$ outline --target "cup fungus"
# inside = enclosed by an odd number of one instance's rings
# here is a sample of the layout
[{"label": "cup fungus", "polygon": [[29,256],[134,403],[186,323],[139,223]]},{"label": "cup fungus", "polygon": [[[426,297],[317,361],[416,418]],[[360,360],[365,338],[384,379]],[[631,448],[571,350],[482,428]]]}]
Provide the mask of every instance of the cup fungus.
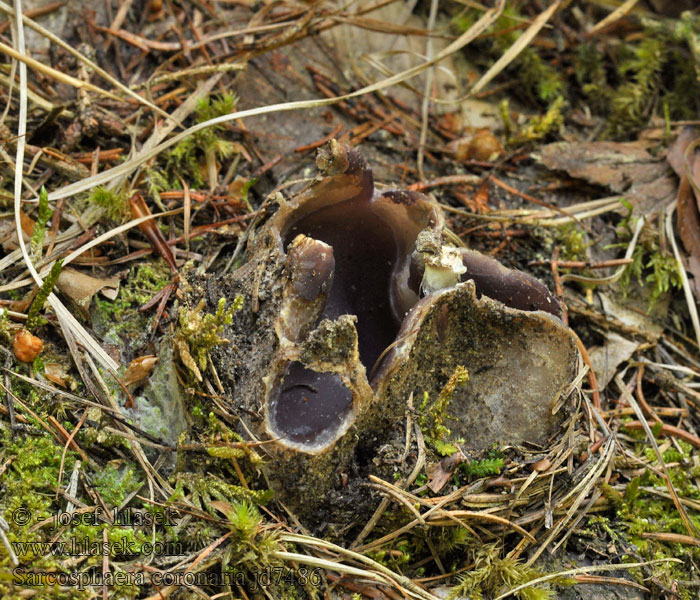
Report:
[{"label": "cup fungus", "polygon": [[543,284],[527,274],[505,268],[498,261],[471,250],[453,247],[443,242],[443,216],[438,206],[423,194],[400,190],[374,191],[372,174],[358,151],[332,142],[320,152],[318,163],[323,175],[290,202],[284,202],[251,243],[248,262],[226,279],[208,284],[210,296],[243,294],[247,301],[227,335],[232,347],[218,350],[214,358],[222,381],[247,431],[274,441],[265,446],[271,458],[266,467],[276,490],[299,512],[309,515],[323,502],[338,520],[341,504],[350,517],[367,504],[368,491],[357,484],[352,493],[337,494],[338,480],[360,482],[370,470],[383,471],[376,458],[377,449],[393,443],[402,447],[406,404],[411,396],[435,399],[457,367],[467,367],[471,381],[456,391],[449,407],[449,426],[454,437],[479,450],[495,444],[543,443],[559,429],[567,411],[558,409],[577,370],[578,354],[570,330],[558,319],[562,307]]}]

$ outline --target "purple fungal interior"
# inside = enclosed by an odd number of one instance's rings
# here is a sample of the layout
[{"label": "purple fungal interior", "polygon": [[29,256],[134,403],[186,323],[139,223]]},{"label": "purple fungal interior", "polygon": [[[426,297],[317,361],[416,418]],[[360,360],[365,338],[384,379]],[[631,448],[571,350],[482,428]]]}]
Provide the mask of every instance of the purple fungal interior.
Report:
[{"label": "purple fungal interior", "polygon": [[507,306],[521,310],[529,311],[542,310],[560,318],[562,311],[559,301],[553,296],[545,285],[529,274],[504,267],[501,263],[491,257],[472,250],[462,249],[462,262],[467,268],[467,272],[461,277],[461,281],[471,280],[475,282],[476,291],[478,296],[484,295],[501,302]]},{"label": "purple fungal interior", "polygon": [[[392,274],[399,258],[399,247],[394,230],[373,209],[373,201],[362,198],[353,198],[323,207],[303,217],[287,230],[284,242],[285,248],[300,233],[333,247],[334,269],[333,278],[324,308],[319,319],[335,319],[344,314],[356,315],[359,352],[361,362],[369,371],[385,349],[393,342],[402,322],[392,309],[391,294]],[[336,431],[352,408],[352,394],[336,374],[315,372],[294,361],[287,368],[279,395],[270,406],[273,427],[293,443],[310,444]]]},{"label": "purple fungal interior", "polygon": [[299,233],[324,242],[333,248],[335,267],[333,282],[321,317],[333,320],[344,314],[356,315],[360,357],[363,364],[369,369],[388,345],[393,341],[401,323],[392,312],[390,304],[390,289],[392,272],[397,259],[397,250],[394,233],[391,228],[372,212],[370,202],[358,202],[350,200],[323,208],[309,215],[291,227],[287,239],[287,243]]},{"label": "purple fungal interior", "polygon": [[302,444],[308,444],[322,442],[341,426],[352,407],[352,394],[335,373],[319,373],[306,368],[301,363],[294,361],[287,368],[279,395],[271,402],[270,411],[275,429],[291,442]]}]

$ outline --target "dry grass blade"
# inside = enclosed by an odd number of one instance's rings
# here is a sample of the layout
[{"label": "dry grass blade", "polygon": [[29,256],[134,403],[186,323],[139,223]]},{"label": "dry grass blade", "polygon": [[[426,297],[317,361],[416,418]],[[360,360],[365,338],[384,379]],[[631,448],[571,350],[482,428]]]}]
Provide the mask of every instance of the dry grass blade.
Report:
[{"label": "dry grass blade", "polygon": [[525,538],[532,542],[536,541],[534,537],[522,527],[504,518],[484,512],[480,512],[461,510],[455,510],[451,511],[442,511],[428,520],[429,524],[436,526],[453,526],[459,524],[449,518],[444,518],[445,516],[459,518],[471,518],[477,521],[481,521],[488,522],[500,525],[506,529],[510,528],[519,533]]},{"label": "dry grass blade", "polygon": [[615,381],[629,405],[633,408],[638,419],[641,423],[646,435],[656,454],[658,462],[662,469],[667,486],[677,510],[689,535],[697,537],[700,533],[695,525],[688,516],[680,500],[673,484],[667,467],[655,438],[639,405],[627,388],[621,374],[615,375]]},{"label": "dry grass blade", "polygon": [[[28,92],[28,99],[47,113],[50,113],[57,108],[50,102],[35,92],[30,89]],[[0,73],[0,82],[5,85],[8,89],[15,85],[14,84],[13,75],[5,75],[4,73]],[[58,117],[66,120],[75,118],[75,114],[73,111],[66,109],[62,109],[61,113]],[[4,122],[4,119],[0,119],[0,123]]]},{"label": "dry grass blade", "polygon": [[149,215],[134,219],[117,227],[113,228],[101,235],[80,247],[66,256],[63,262],[64,266],[75,260],[79,256],[89,250],[120,234],[145,222],[161,217],[183,213],[182,207],[168,211]]},{"label": "dry grass blade", "polygon": [[[27,251],[22,231],[21,218],[22,169],[26,142],[27,98],[27,65],[23,62],[19,62],[19,68],[20,84],[18,128],[18,134],[15,164],[14,197],[14,205],[16,232],[21,252],[27,267],[39,287],[44,283],[36,270]],[[82,326],[52,292],[48,297],[48,301],[58,316],[70,327],[77,337],[105,368],[112,371],[116,371],[118,367],[117,363],[112,359]],[[22,19],[21,0],[16,0],[15,8],[17,25],[13,28],[19,53],[23,56],[26,52]]]},{"label": "dry grass blade", "polygon": [[700,539],[690,536],[679,534],[663,532],[646,532],[642,533],[642,537],[653,539],[657,539],[672,543],[684,544],[696,546],[700,546]]},{"label": "dry grass blade", "polygon": [[528,225],[532,226],[556,228],[569,223],[577,222],[616,210],[620,208],[619,195],[582,203],[567,208],[567,212],[571,214],[571,217],[550,218],[559,213],[546,209],[517,209],[494,211],[484,214],[476,213],[463,209],[440,203],[441,208],[447,212],[457,214],[477,220],[486,221],[495,221],[500,223]]},{"label": "dry grass blade", "polygon": [[[140,96],[116,79],[103,69],[88,59],[69,44],[68,44],[54,34],[26,16],[22,16],[23,23],[65,50],[84,64],[97,73],[107,81],[128,96],[147,106],[162,116],[167,119],[173,119],[170,115],[146,99]],[[6,13],[9,17],[15,16],[15,11],[6,3],[0,0],[0,10]]]},{"label": "dry grass blade", "polygon": [[433,595],[419,587],[408,578],[387,568],[383,565],[364,555],[354,551],[346,549],[333,543],[310,536],[294,534],[284,534],[279,538],[283,541],[319,547],[344,555],[351,559],[356,560],[374,569],[403,588],[407,589],[414,595],[425,600],[436,600],[436,596]]},{"label": "dry grass blade", "polygon": [[580,574],[595,572],[615,571],[623,569],[629,569],[664,563],[681,563],[681,560],[673,558],[666,558],[645,562],[598,565],[581,567],[543,576],[513,588],[495,598],[495,600],[501,600],[519,592],[527,588],[559,578]]},{"label": "dry grass blade", "polygon": [[313,557],[308,555],[282,551],[272,553],[273,557],[315,566],[346,574],[365,578],[385,584],[389,583],[386,578],[372,572],[343,564],[335,561]]},{"label": "dry grass blade", "polygon": [[593,468],[589,472],[579,485],[566,495],[559,503],[561,505],[570,497],[578,491],[578,495],[564,517],[553,527],[549,534],[543,542],[528,560],[528,565],[532,565],[542,553],[545,549],[574,517],[579,507],[591,491],[597,480],[607,467],[614,455],[615,437],[611,435],[604,446],[602,456]]},{"label": "dry grass blade", "polygon": [[559,7],[561,2],[557,0],[538,16],[527,29],[498,60],[477,82],[470,91],[469,95],[472,96],[478,93],[493,79],[511,63],[525,48],[539,32],[549,19]]},{"label": "dry grass blade", "polygon": [[[433,81],[434,68],[431,67],[426,74],[422,104],[421,109],[421,126],[418,153],[417,162],[417,166],[420,179],[424,181],[423,165],[425,145],[427,140],[428,122],[431,92]],[[431,3],[428,24],[428,29],[432,32],[435,26],[435,22],[437,17],[438,0],[432,0]],[[433,39],[429,37],[426,43],[426,57],[431,60],[433,53]]]},{"label": "dry grass blade", "polygon": [[23,52],[16,51],[15,49],[1,42],[0,43],[0,50],[12,58],[19,61],[23,64],[59,82],[76,88],[89,90],[114,100],[120,101],[120,97],[89,82],[82,81],[46,65],[30,57]]},{"label": "dry grass blade", "polygon": [[586,35],[590,37],[606,27],[624,16],[637,4],[638,0],[626,0],[623,4],[619,6],[610,14],[595,25]]},{"label": "dry grass blade", "polygon": [[490,9],[466,32],[432,59],[395,75],[346,95],[322,99],[274,104],[224,115],[198,124],[147,150],[132,159],[103,172],[50,193],[48,199],[53,200],[61,197],[67,198],[131,173],[141,165],[193,134],[212,126],[250,117],[279,112],[329,106],[353,98],[361,96],[387,88],[412,78],[464,47],[487,29],[495,21],[502,11],[506,0],[499,0],[497,6]]},{"label": "dry grass blade", "polygon": [[55,395],[87,406],[92,406],[111,413],[120,414],[122,413],[120,411],[116,411],[110,408],[68,392],[52,386],[40,380],[31,378],[15,371],[3,368],[4,371],[21,380],[26,382],[31,385]]},{"label": "dry grass blade", "polygon": [[666,208],[666,214],[665,225],[667,237],[670,241],[672,250],[681,276],[682,285],[686,302],[696,338],[697,347],[700,348],[700,318],[698,314],[696,302],[689,282],[687,273],[676,242],[673,221],[673,215],[677,206],[677,201],[674,201],[671,205]]}]

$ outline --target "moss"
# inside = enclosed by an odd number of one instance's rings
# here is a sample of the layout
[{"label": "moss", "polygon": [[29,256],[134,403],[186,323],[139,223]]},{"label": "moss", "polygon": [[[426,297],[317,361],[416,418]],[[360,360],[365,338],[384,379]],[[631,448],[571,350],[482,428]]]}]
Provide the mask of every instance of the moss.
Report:
[{"label": "moss", "polygon": [[562,96],[558,96],[551,104],[547,110],[543,115],[535,115],[523,126],[512,134],[506,142],[510,145],[519,145],[528,142],[540,140],[559,129],[563,122],[562,107],[563,109],[565,101]]},{"label": "moss", "polygon": [[[615,511],[615,519],[602,516],[588,518],[586,535],[595,538],[599,538],[604,546],[612,542],[627,562],[671,558],[681,559],[683,563],[667,563],[654,567],[654,578],[667,589],[674,585],[678,587],[679,599],[688,600],[695,597],[695,590],[684,586],[683,582],[693,581],[696,576],[693,565],[700,559],[700,547],[661,540],[652,536],[659,533],[688,535],[687,530],[672,500],[646,490],[651,488],[667,494],[667,484],[658,474],[658,461],[655,452],[642,440],[635,449],[637,454],[643,455],[655,470],[647,469],[644,474],[629,481],[622,492],[610,486],[602,486],[601,490]],[[669,447],[663,455],[672,482],[679,496],[684,499],[697,501],[700,497],[700,492],[695,484],[695,474],[693,465],[697,463],[697,449],[678,439],[679,449],[674,446]],[[648,572],[637,569],[631,571],[640,583],[649,584]],[[688,508],[687,514],[696,527],[700,527],[700,515]]]},{"label": "moss", "polygon": [[102,186],[98,186],[92,190],[88,198],[88,203],[93,204],[101,208],[108,219],[120,223],[124,221],[130,213],[129,198],[125,190],[114,191]]},{"label": "moss", "polygon": [[[45,419],[50,415],[59,415],[63,407],[63,403],[52,401],[51,396],[46,392],[24,380],[11,376],[11,387],[12,393],[37,414],[40,418]],[[31,414],[23,412],[19,407],[15,407],[17,411],[22,413],[33,426],[41,427],[41,425]]]},{"label": "moss", "polygon": [[134,466],[129,464],[123,466],[116,466],[112,463],[108,463],[105,468],[99,471],[93,479],[93,484],[101,490],[101,498],[110,506],[120,506],[130,493],[137,490],[143,485],[143,481],[136,475],[136,471]]},{"label": "moss", "polygon": [[53,214],[53,212],[48,203],[48,194],[45,187],[42,186],[39,197],[38,211],[30,242],[30,246],[35,260],[39,260],[41,256],[46,227]]},{"label": "moss", "polygon": [[32,301],[28,311],[26,323],[26,329],[33,330],[46,322],[39,314],[58,280],[62,268],[63,260],[57,260],[53,265],[49,273],[44,280],[41,287]]},{"label": "moss", "polygon": [[[52,600],[94,598],[94,573],[101,573],[105,540],[109,545],[111,573],[119,573],[125,560],[132,560],[151,551],[144,544],[171,542],[175,540],[174,529],[159,523],[156,527],[117,521],[114,525],[104,521],[94,512],[63,513],[66,509],[66,499],[56,499],[56,489],[65,489],[78,459],[76,452],[66,451],[49,436],[36,437],[17,435],[12,439],[6,431],[0,441],[9,460],[3,478],[3,494],[0,498],[0,511],[10,527],[7,537],[14,549],[20,564],[14,580],[15,588],[10,587],[12,567],[7,553],[0,553],[0,596],[10,598],[19,597],[20,592],[41,589],[41,597]],[[120,507],[127,497],[142,486],[134,465],[127,463],[121,466],[109,462],[105,467],[82,462],[80,472],[83,478],[91,478],[89,487],[94,495],[102,500],[108,510]],[[147,585],[145,574],[110,586],[110,598],[117,600],[139,597],[141,581]],[[132,499],[129,506],[153,514],[163,513],[163,507],[141,506],[139,499]],[[81,577],[85,585],[82,590],[72,584],[60,585],[60,577]],[[51,580],[39,580],[31,573],[47,573],[59,577],[59,584],[53,585]],[[21,523],[17,515],[30,515],[27,523]],[[81,560],[66,560],[81,555]],[[61,516],[60,522],[54,520],[57,515]]]},{"label": "moss", "polygon": [[[555,50],[530,44],[508,66],[503,77],[517,77],[520,84],[517,89],[523,100],[538,107],[546,106],[550,111],[556,102],[568,101],[574,107],[585,101],[586,107],[605,121],[600,137],[618,139],[634,139],[654,115],[663,116],[668,120],[691,120],[696,118],[700,104],[700,16],[687,11],[677,20],[644,18],[640,35],[621,40],[618,36],[602,36],[592,40],[582,39],[572,52],[572,77],[566,76],[567,69],[550,63],[556,57]],[[507,50],[522,33],[522,24],[533,16],[521,12],[522,3],[507,2],[504,11],[487,32],[466,49],[475,63],[486,69]],[[531,139],[541,139],[543,131],[554,132],[558,119],[554,111],[546,118],[540,117],[519,136],[513,136],[512,130],[508,132],[515,144]],[[455,27],[461,32],[473,25],[482,14],[479,10],[469,8],[454,19]],[[571,21],[570,12],[565,8],[558,17],[564,21]]]},{"label": "moss", "polygon": [[179,315],[179,326],[174,339],[174,344],[178,352],[180,359],[189,370],[197,381],[202,381],[201,371],[206,369],[210,350],[217,345],[228,343],[226,339],[221,337],[224,326],[232,323],[233,315],[243,307],[243,297],[238,295],[226,309],[226,300],[222,297],[218,303],[216,312],[212,314],[201,313],[204,306],[203,299],[194,310],[181,309]]},{"label": "moss", "polygon": [[437,399],[432,404],[426,391],[419,409],[419,416],[418,421],[429,445],[433,446],[439,455],[445,456],[457,453],[457,448],[446,441],[452,432],[443,424],[448,417],[448,407],[456,388],[465,384],[469,381],[469,375],[467,369],[459,365],[441,391]]},{"label": "moss", "polygon": [[151,329],[150,324],[152,317],[139,311],[139,307],[149,301],[166,285],[170,283],[170,271],[165,262],[161,260],[154,260],[131,268],[128,276],[120,287],[118,297],[113,301],[95,295],[93,305],[94,309],[92,313],[93,323],[98,330],[104,332],[102,337],[113,338],[115,344],[121,345],[120,336],[129,337],[129,347],[137,351],[139,344],[139,340],[150,333]]},{"label": "moss", "polygon": [[473,461],[460,465],[460,468],[463,473],[469,477],[475,477],[480,478],[499,474],[505,463],[504,459],[501,457],[490,457]]},{"label": "moss", "polygon": [[156,293],[171,282],[169,269],[164,262],[159,260],[139,265],[131,270],[129,277],[125,285],[121,286],[119,297],[122,301],[134,305],[142,305],[151,299],[155,293]]},{"label": "moss", "polygon": [[[49,542],[56,532],[51,526],[53,517],[62,508],[55,500],[55,491],[59,483],[58,478],[63,450],[50,436],[34,437],[19,435],[11,439],[8,430],[2,436],[2,445],[6,452],[5,456],[13,457],[3,477],[3,493],[0,497],[0,512],[9,525],[8,540],[14,547],[20,569],[62,573],[67,572],[60,559],[49,552],[35,554],[36,548],[17,545],[29,542]],[[60,600],[91,597],[87,590],[66,590],[57,585],[42,588],[42,597]],[[7,575],[0,578],[0,595],[5,598],[15,597],[16,590],[9,588],[10,576],[13,569],[8,554],[3,551],[0,555],[0,571]],[[76,457],[73,452],[68,451],[65,456],[63,481],[74,466]],[[29,519],[24,523],[20,522],[26,515]]]},{"label": "moss", "polygon": [[[448,596],[450,600],[464,596],[477,600],[493,597],[506,589],[512,588],[536,579],[544,574],[535,568],[526,566],[517,560],[506,556],[502,556],[502,548],[499,543],[487,544],[481,544],[473,542],[464,544],[473,567],[466,574],[459,576],[460,583],[451,589]],[[518,592],[514,595],[522,600],[547,600],[553,597],[553,592],[547,588],[539,587],[528,587]]]},{"label": "moss", "polygon": [[[179,177],[183,174],[189,175],[192,186],[201,187],[205,181],[203,173],[210,164],[232,155],[236,147],[232,142],[224,139],[220,135],[225,129],[225,125],[216,125],[197,132],[181,141],[169,154],[167,160],[167,170],[171,174],[170,181],[179,187]],[[235,110],[237,99],[234,94],[228,93],[217,97],[208,97],[200,100],[195,111],[196,121],[200,123],[219,116],[229,114]],[[152,179],[152,183],[159,185],[158,179]]]},{"label": "moss", "polygon": [[[538,49],[528,46],[509,64],[507,72],[519,78],[522,84],[520,88],[531,101],[548,104],[554,101],[565,90],[565,83],[560,71],[551,66]],[[527,18],[522,15],[516,2],[507,2],[503,12],[488,31],[496,35],[485,36],[482,42],[474,44],[480,53],[484,65],[491,66],[493,58],[499,57],[522,35],[522,30],[513,28]],[[482,12],[475,9],[469,9],[453,20],[453,24],[460,32],[464,32],[482,16]]]},{"label": "moss", "polygon": [[6,308],[2,308],[4,309],[0,309],[0,341],[3,341],[9,344],[12,340],[12,336],[10,332],[10,322],[8,316],[8,312]]},{"label": "moss", "polygon": [[210,513],[215,514],[211,504],[215,500],[229,503],[243,500],[257,504],[266,504],[272,498],[272,492],[268,490],[254,490],[229,483],[210,472],[206,475],[189,472],[179,473],[175,476],[176,486],[174,494],[171,501],[184,497],[185,491],[189,492],[191,503]]},{"label": "moss", "polygon": [[[682,286],[682,275],[676,259],[666,247],[663,228],[654,226],[647,221],[643,227],[632,255],[632,262],[626,268],[619,282],[623,295],[627,294],[633,275],[639,284],[649,292],[649,309],[650,311],[663,294],[667,293],[674,289],[680,290]],[[628,215],[623,219],[618,227],[618,236],[623,242],[609,247],[626,248],[633,235],[632,208],[630,204],[623,200],[623,204],[628,210]]]},{"label": "moss", "polygon": [[557,240],[561,247],[560,259],[566,261],[583,261],[587,260],[586,251],[593,243],[587,241],[585,231],[577,224],[573,223],[569,223],[562,226],[557,229]]},{"label": "moss", "polygon": [[612,89],[608,83],[606,70],[602,55],[594,43],[590,42],[583,42],[576,48],[574,58],[574,69],[576,82],[583,92],[589,105],[597,111],[607,111],[612,97]]}]

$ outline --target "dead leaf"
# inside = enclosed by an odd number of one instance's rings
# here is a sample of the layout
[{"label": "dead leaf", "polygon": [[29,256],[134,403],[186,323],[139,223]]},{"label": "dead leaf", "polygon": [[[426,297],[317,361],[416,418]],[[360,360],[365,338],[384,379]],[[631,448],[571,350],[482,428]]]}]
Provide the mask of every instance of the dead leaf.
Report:
[{"label": "dead leaf", "polygon": [[225,501],[221,500],[214,500],[209,503],[209,506],[217,510],[226,516],[230,520],[233,516],[235,512],[233,506],[229,503]]},{"label": "dead leaf", "polygon": [[438,493],[450,479],[455,470],[466,458],[462,452],[459,451],[449,456],[444,458],[439,462],[429,467],[427,471],[429,480],[427,485],[434,493]]},{"label": "dead leaf", "polygon": [[588,143],[558,142],[541,147],[536,156],[548,169],[565,171],[573,177],[585,180],[593,184],[610,188],[613,192],[621,192],[630,187],[632,183],[648,183],[665,174],[666,165],[650,155],[641,142],[592,142]]},{"label": "dead leaf", "polygon": [[60,363],[51,362],[49,363],[45,363],[43,376],[51,382],[64,388],[68,388],[68,380],[69,376],[67,372]]},{"label": "dead leaf", "polygon": [[618,366],[629,359],[639,347],[640,343],[628,339],[614,332],[607,332],[606,340],[603,345],[590,348],[588,351],[591,362],[596,375],[599,390],[603,391],[617,371]]},{"label": "dead leaf", "polygon": [[154,366],[158,361],[158,357],[151,355],[148,355],[139,357],[131,361],[122,380],[125,386],[130,386],[145,380],[149,375]]},{"label": "dead leaf", "polygon": [[[681,132],[667,152],[667,160],[680,179],[677,196],[677,229],[687,255],[685,262],[686,269],[693,275],[692,285],[696,293],[700,292],[700,198],[690,183],[686,169],[686,151],[688,147],[698,136],[698,131],[691,127],[686,127]],[[689,157],[691,168],[690,174],[695,181],[700,181],[700,155],[696,153]]]},{"label": "dead leaf", "polygon": [[679,235],[683,243],[683,246],[688,254],[696,259],[700,258],[700,215],[692,189],[687,177],[683,177],[679,185],[677,210],[678,212],[677,227]]},{"label": "dead leaf", "polygon": [[96,278],[75,269],[67,267],[62,270],[58,279],[57,285],[61,292],[73,301],[82,310],[87,311],[91,300],[94,295],[101,291],[105,297],[111,300],[116,299],[119,288],[119,277],[101,278]]},{"label": "dead leaf", "polygon": [[552,462],[548,458],[544,458],[529,466],[532,471],[540,472],[545,472],[549,470],[552,466]]},{"label": "dead leaf", "polygon": [[[0,243],[5,251],[8,253],[19,247],[16,234],[16,225],[14,219],[3,219],[0,223]],[[21,225],[25,241],[28,242],[32,234],[35,223],[23,210],[20,210],[20,215]]]},{"label": "dead leaf", "polygon": [[668,171],[667,163],[648,154],[643,142],[594,142],[586,143],[558,142],[543,147],[532,156],[549,169],[565,171],[573,177],[587,181],[592,184],[606,187],[616,193],[624,193],[624,198],[633,205],[635,216],[645,215],[657,211],[658,207],[671,201],[676,193],[676,180]]},{"label": "dead leaf", "polygon": [[679,178],[682,178],[685,174],[685,162],[684,155],[687,147],[698,135],[696,130],[692,127],[685,127],[668,149],[666,155],[667,160]]}]

